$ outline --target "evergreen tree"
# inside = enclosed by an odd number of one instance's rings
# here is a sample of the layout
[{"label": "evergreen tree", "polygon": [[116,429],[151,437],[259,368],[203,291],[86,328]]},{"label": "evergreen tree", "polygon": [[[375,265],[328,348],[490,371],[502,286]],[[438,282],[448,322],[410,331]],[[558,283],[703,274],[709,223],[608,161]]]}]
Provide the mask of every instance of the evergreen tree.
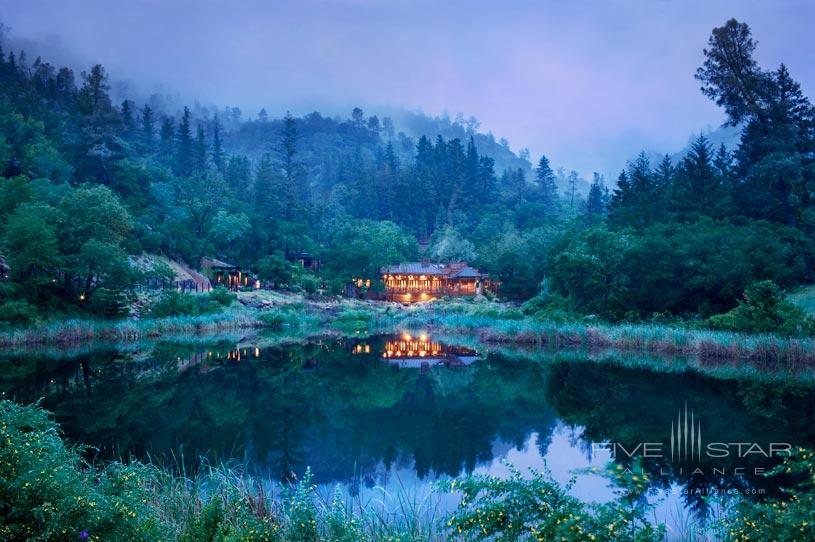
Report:
[{"label": "evergreen tree", "polygon": [[282,187],[282,194],[286,202],[285,215],[288,221],[292,218],[298,203],[307,203],[310,197],[308,183],[304,176],[304,169],[302,165],[297,159],[297,145],[299,137],[295,119],[288,111],[283,121],[277,152],[283,174],[284,183]]},{"label": "evergreen tree", "polygon": [[207,167],[207,154],[208,150],[206,140],[205,132],[203,126],[198,123],[196,131],[196,137],[193,150],[193,171],[204,171]]},{"label": "evergreen tree", "polygon": [[145,150],[148,152],[152,151],[154,143],[155,131],[155,121],[153,111],[148,104],[142,108],[141,115],[141,123],[140,140]]},{"label": "evergreen tree", "polygon": [[535,171],[535,178],[537,198],[545,207],[548,212],[553,213],[556,211],[558,198],[555,175],[551,168],[548,158],[542,154]]},{"label": "evergreen tree", "polygon": [[175,165],[174,170],[177,174],[187,176],[192,173],[194,164],[193,149],[194,142],[191,130],[190,113],[189,108],[185,106],[179,126],[176,135],[175,158]]},{"label": "evergreen tree", "polygon": [[136,124],[134,119],[132,102],[129,100],[124,100],[121,105],[121,114],[124,127],[124,133],[125,137],[130,138],[136,133]]},{"label": "evergreen tree", "polygon": [[693,143],[689,152],[683,159],[679,168],[673,194],[673,205],[681,214],[695,216],[701,215],[714,216],[719,215],[718,210],[721,204],[723,196],[721,178],[716,172],[713,162],[713,152],[706,137],[700,136]]},{"label": "evergreen tree", "polygon": [[175,146],[175,128],[172,118],[164,116],[163,118],[159,133],[159,158],[162,163],[168,165],[173,163]]},{"label": "evergreen tree", "polygon": [[602,218],[605,212],[607,192],[600,174],[595,172],[592,184],[587,197],[584,213],[584,217],[587,223],[591,226],[599,222]]},{"label": "evergreen tree", "polygon": [[216,112],[213,122],[213,142],[211,155],[213,164],[219,172],[223,173],[225,168],[225,154],[223,150],[220,132],[221,129],[219,119]]}]

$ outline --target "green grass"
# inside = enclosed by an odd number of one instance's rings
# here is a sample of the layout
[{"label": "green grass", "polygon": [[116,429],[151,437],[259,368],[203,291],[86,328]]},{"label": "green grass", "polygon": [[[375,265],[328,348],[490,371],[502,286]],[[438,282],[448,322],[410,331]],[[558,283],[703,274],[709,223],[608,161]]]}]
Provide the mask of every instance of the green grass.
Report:
[{"label": "green grass", "polygon": [[[789,338],[767,334],[754,334],[676,327],[653,324],[624,324],[612,325],[599,322],[573,322],[561,323],[542,321],[529,317],[518,318],[512,308],[495,307],[495,313],[477,305],[455,303],[450,305],[427,306],[411,311],[401,323],[408,328],[429,330],[433,333],[469,334],[488,344],[511,343],[558,349],[567,348],[602,349],[684,355],[697,359],[699,367],[731,364],[736,362],[746,369],[801,375],[811,374],[815,368],[815,340],[808,338]],[[510,312],[509,318],[502,316],[501,310]]]},{"label": "green grass", "polygon": [[51,345],[72,345],[95,341],[136,342],[163,336],[182,335],[201,335],[253,328],[266,328],[300,339],[321,335],[362,336],[410,329],[442,334],[473,337],[481,344],[515,344],[533,348],[562,349],[607,349],[688,357],[690,368],[702,371],[760,372],[785,375],[794,378],[811,378],[815,369],[815,341],[811,338],[790,338],[768,334],[751,334],[655,324],[608,324],[597,321],[553,322],[525,315],[516,307],[502,303],[452,301],[409,306],[338,299],[311,301],[301,296],[260,296],[260,307],[235,304],[216,314],[135,320],[105,321],[72,320],[0,333],[0,346]]},{"label": "green grass", "polygon": [[788,295],[787,300],[796,305],[806,312],[807,315],[815,316],[815,285],[811,285],[796,289],[795,291]]}]

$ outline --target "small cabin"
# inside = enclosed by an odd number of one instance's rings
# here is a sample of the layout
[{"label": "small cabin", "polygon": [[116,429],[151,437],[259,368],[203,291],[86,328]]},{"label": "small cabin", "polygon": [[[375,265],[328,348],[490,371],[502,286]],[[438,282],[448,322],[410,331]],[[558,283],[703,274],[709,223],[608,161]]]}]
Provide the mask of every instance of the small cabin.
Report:
[{"label": "small cabin", "polygon": [[201,263],[201,267],[204,274],[210,281],[213,287],[221,286],[231,290],[237,290],[245,287],[260,288],[260,283],[248,273],[241,270],[239,267],[217,259],[209,257],[203,257]]},{"label": "small cabin", "polygon": [[285,256],[287,261],[298,265],[304,269],[317,273],[320,267],[320,259],[316,256],[308,252],[302,251],[287,251]]}]

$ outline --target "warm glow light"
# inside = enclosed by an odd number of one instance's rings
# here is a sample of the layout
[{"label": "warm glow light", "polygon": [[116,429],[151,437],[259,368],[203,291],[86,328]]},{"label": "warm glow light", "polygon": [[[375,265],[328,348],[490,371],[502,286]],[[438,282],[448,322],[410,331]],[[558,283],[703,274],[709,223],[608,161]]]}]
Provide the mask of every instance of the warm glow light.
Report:
[{"label": "warm glow light", "polygon": [[421,333],[419,337],[420,341],[425,342],[428,340],[428,337],[426,333]]},{"label": "warm glow light", "polygon": [[402,336],[402,339],[405,341],[410,341],[412,338],[410,334],[406,333],[405,332]]},{"label": "warm glow light", "polygon": [[254,354],[256,358],[260,356],[260,351],[258,347],[255,347],[254,352]]},{"label": "warm glow light", "polygon": [[84,301],[85,299],[85,295],[83,292],[79,297],[80,301]]}]

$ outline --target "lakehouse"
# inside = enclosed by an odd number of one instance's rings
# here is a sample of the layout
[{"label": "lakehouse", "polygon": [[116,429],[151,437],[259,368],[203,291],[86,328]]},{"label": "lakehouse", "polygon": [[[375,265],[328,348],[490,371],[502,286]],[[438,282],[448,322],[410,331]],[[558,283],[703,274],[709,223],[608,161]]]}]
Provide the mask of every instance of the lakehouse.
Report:
[{"label": "lakehouse", "polygon": [[236,290],[247,287],[260,288],[260,282],[246,272],[242,271],[239,267],[211,257],[204,257],[201,261],[201,267],[205,276],[209,279],[213,287],[221,286],[231,290]]},{"label": "lakehouse", "polygon": [[[494,292],[497,284],[490,281],[487,275],[463,262],[440,264],[425,262],[408,262],[384,267],[380,270],[379,278],[383,291],[379,297],[389,300],[407,303],[430,300],[442,296],[470,296],[481,294],[486,290]],[[371,288],[371,279],[356,278],[352,285],[359,290]]]}]

